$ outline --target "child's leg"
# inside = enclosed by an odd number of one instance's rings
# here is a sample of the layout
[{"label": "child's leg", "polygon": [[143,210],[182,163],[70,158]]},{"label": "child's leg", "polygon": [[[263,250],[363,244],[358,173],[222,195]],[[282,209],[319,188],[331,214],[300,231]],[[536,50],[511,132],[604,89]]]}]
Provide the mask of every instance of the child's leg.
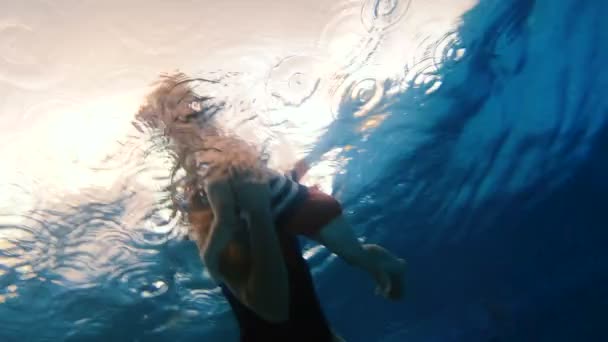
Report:
[{"label": "child's leg", "polygon": [[342,215],[340,215],[319,231],[314,237],[317,241],[325,246],[331,251],[353,266],[360,268],[370,273],[376,280],[378,284],[379,290],[383,295],[392,299],[398,299],[401,295],[403,283],[402,279],[405,267],[405,261],[396,257],[380,246],[371,244],[362,245],[355,235],[350,225]]}]

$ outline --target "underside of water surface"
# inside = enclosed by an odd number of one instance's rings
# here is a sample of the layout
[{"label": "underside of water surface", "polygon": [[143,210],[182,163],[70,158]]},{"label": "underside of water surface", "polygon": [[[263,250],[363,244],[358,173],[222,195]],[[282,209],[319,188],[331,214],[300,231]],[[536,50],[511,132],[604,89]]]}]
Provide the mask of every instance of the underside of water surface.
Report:
[{"label": "underside of water surface", "polygon": [[0,327],[0,341],[237,341],[238,327],[226,301],[205,272],[194,244],[183,239],[188,226],[171,211],[168,190],[173,160],[163,138],[133,126],[133,117],[160,74],[180,71],[195,79],[194,89],[218,105],[218,118],[225,128],[266,149],[272,167],[287,168],[304,156],[316,162],[304,181],[338,197],[361,240],[382,244],[408,261],[405,300],[393,304],[373,295],[372,281],[311,241],[303,240],[320,301],[333,328],[348,341],[604,341],[605,311],[608,306],[608,190],[606,154],[608,150],[608,72],[604,65],[608,58],[608,2],[597,0],[438,0],[244,1],[142,1],[0,0]]}]

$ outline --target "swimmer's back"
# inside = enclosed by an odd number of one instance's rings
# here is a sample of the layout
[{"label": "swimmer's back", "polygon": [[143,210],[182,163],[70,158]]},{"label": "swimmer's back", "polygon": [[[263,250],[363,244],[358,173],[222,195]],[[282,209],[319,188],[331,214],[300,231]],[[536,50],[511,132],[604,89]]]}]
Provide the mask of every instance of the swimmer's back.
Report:
[{"label": "swimmer's back", "polygon": [[333,337],[326,319],[321,309],[313,284],[309,268],[302,256],[300,247],[297,238],[291,234],[279,233],[281,248],[287,265],[289,288],[289,303],[290,307],[288,320],[280,323],[272,323],[265,321],[237,300],[235,296],[223,285],[222,290],[229,302],[235,315],[240,328],[242,342],[250,341],[254,342],[261,341],[280,341],[307,342],[312,341],[327,342],[332,341]]}]

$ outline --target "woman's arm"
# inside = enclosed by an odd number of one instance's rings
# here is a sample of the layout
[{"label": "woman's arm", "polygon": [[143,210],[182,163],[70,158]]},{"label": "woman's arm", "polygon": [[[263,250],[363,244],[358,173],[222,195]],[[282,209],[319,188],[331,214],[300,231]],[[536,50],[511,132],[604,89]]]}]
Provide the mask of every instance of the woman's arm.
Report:
[{"label": "woman's arm", "polygon": [[279,322],[287,320],[289,312],[289,290],[287,270],[273,220],[269,209],[262,209],[249,212],[249,220],[251,263],[251,271],[246,290],[244,294],[247,301],[253,306],[264,308],[263,316],[267,321]]},{"label": "woman's arm", "polygon": [[308,171],[309,171],[310,167],[309,163],[304,159],[302,159],[297,162],[296,163],[291,171],[290,175],[293,180],[297,182],[299,182],[305,175]]},{"label": "woman's arm", "polygon": [[227,277],[220,272],[220,260],[222,253],[232,240],[232,235],[238,224],[236,221],[224,219],[219,219],[216,217],[212,222],[206,242],[201,251],[201,256],[209,274],[216,282],[220,283],[227,282]]},{"label": "woman's arm", "polygon": [[[212,276],[222,279],[242,303],[247,306],[263,318],[276,323],[288,319],[289,303],[289,292],[286,266],[281,251],[270,209],[270,198],[268,186],[265,182],[258,183],[250,182],[237,182],[233,188],[227,181],[217,181],[209,185],[206,191],[212,208],[216,216],[204,254],[204,260]],[[236,209],[237,201],[240,208],[248,214],[251,269],[244,281],[235,281],[233,277],[227,277],[219,273],[219,259],[221,251],[227,246],[231,239],[238,220]]]},{"label": "woman's arm", "polygon": [[209,273],[214,280],[218,282],[222,282],[226,279],[219,273],[219,265],[221,253],[227,246],[230,242],[238,224],[236,205],[230,185],[224,181],[216,181],[206,185],[206,190],[209,202],[214,215],[209,231],[200,251],[201,257]]}]

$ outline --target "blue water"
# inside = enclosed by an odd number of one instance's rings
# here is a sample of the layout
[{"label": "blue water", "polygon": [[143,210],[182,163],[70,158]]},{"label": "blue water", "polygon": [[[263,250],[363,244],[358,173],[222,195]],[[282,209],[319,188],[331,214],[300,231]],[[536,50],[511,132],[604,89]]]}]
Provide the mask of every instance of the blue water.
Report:
[{"label": "blue water", "polygon": [[[602,92],[608,88],[608,73],[602,64],[608,55],[608,28],[599,13],[608,13],[608,3],[599,1],[523,1],[483,1],[466,15],[458,32],[467,57],[453,66],[449,62],[439,71],[444,84],[430,96],[423,96],[424,89],[406,91],[386,103],[392,115],[365,145],[366,155],[353,158],[347,174],[338,181],[340,186],[350,190],[345,196],[354,217],[370,236],[401,252],[409,261],[409,301],[398,305],[381,304],[369,298],[359,280],[340,267],[319,276],[322,296],[337,327],[355,341],[601,341],[607,338],[602,318],[608,303],[608,255],[606,249],[608,234],[606,163],[608,103]],[[361,179],[375,179],[361,187]],[[365,195],[372,200],[359,201]]]},{"label": "blue water", "polygon": [[[404,80],[412,82],[405,90],[384,96],[375,109],[387,115],[381,125],[365,137],[353,129],[363,120],[352,116],[360,104],[343,100],[335,121],[316,144],[315,156],[337,146],[355,145],[342,155],[351,159],[334,181],[334,194],[343,202],[350,220],[366,240],[381,243],[408,260],[407,296],[405,301],[391,304],[373,296],[370,281],[338,260],[328,261],[324,251],[310,259],[322,304],[335,330],[348,341],[606,341],[605,311],[608,307],[608,189],[606,156],[608,152],[608,71],[603,67],[608,58],[608,2],[599,0],[484,0],[465,14],[459,27],[437,42],[429,60],[405,64],[403,80],[387,80],[386,89]],[[38,271],[37,277],[29,279],[13,267],[2,265],[0,284],[19,284],[19,297],[0,304],[0,338],[4,341],[112,341],[217,341],[236,337],[235,324],[223,297],[196,273],[200,266],[194,246],[178,239],[145,237],[130,247],[120,244],[127,238],[118,234],[109,239],[127,250],[138,249],[133,267],[108,279],[92,273],[87,281],[67,281],[51,269]],[[104,228],[94,220],[126,217],[126,196],[113,202],[83,204],[44,223],[53,234],[39,238],[65,237],[64,249],[68,252],[71,239],[79,239],[68,228],[88,224],[92,235]],[[19,247],[0,249],[3,257],[19,255],[51,262],[55,254],[27,239]],[[86,269],[87,260],[96,255],[81,255],[79,267]],[[424,75],[428,63],[438,66],[438,70]],[[46,305],[51,299],[56,304],[51,311]],[[462,57],[454,55],[455,50],[465,51]]]}]

